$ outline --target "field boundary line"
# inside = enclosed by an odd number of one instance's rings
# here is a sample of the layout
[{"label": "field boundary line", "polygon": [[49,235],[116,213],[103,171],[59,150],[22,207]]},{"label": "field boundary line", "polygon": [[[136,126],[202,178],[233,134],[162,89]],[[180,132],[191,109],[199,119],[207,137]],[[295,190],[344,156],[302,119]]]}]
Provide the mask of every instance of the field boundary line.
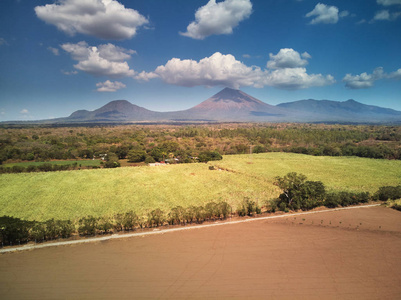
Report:
[{"label": "field boundary line", "polygon": [[186,230],[199,229],[218,226],[251,222],[255,221],[272,219],[303,215],[337,211],[351,209],[366,208],[378,206],[382,204],[371,204],[367,205],[328,209],[317,211],[312,211],[297,213],[285,214],[261,217],[250,218],[242,220],[230,221],[229,220],[217,221],[211,224],[197,225],[188,225],[184,227],[165,229],[160,229],[156,228],[152,231],[139,232],[123,234],[114,234],[109,236],[95,237],[70,241],[51,242],[42,244],[28,245],[4,249],[0,249],[0,254],[21,251],[52,247],[88,243],[106,241],[115,239],[119,239],[151,235],[162,234]]}]

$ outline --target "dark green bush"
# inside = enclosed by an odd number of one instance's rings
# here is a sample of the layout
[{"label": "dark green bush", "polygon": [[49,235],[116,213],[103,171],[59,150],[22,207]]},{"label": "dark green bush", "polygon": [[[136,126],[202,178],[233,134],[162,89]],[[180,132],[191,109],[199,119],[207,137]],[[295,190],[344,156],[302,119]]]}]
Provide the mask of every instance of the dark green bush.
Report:
[{"label": "dark green bush", "polygon": [[5,244],[10,244],[23,243],[28,241],[29,237],[29,231],[32,226],[32,222],[28,221],[20,220],[22,219],[6,216],[2,216],[4,217],[0,217],[0,234],[1,242]]},{"label": "dark green bush", "polygon": [[401,197],[401,186],[382,186],[384,187],[380,187],[378,191],[375,193],[373,198],[376,200],[385,201],[389,200],[393,200],[400,199]]},{"label": "dark green bush", "polygon": [[88,217],[81,218],[78,223],[79,223],[79,226],[78,231],[80,235],[95,235],[97,227],[97,219],[92,216],[86,216]]}]

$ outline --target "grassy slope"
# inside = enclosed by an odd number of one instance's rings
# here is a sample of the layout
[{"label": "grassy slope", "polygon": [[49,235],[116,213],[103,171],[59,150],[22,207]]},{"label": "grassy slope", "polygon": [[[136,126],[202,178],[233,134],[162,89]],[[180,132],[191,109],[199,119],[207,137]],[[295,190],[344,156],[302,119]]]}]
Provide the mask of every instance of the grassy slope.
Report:
[{"label": "grassy slope", "polygon": [[364,191],[375,192],[380,186],[401,184],[401,161],[372,159],[353,157],[338,157],[316,156],[288,153],[267,153],[265,154],[241,155],[225,156],[223,161],[214,164],[222,167],[236,170],[272,181],[275,176],[283,176],[290,172],[295,172],[305,174],[309,180],[318,180],[323,182],[329,190],[344,190],[360,192]]},{"label": "grassy slope", "polygon": [[234,206],[246,196],[259,201],[276,197],[279,192],[272,184],[275,176],[281,176],[293,171],[305,174],[311,180],[320,180],[330,189],[362,191],[374,192],[382,185],[401,185],[401,161],[376,160],[357,158],[315,157],[296,154],[269,153],[267,154],[225,156],[222,161],[209,163],[209,165],[218,165],[236,172],[218,171],[210,171],[206,164],[193,164],[164,166],[72,171],[41,173],[4,174],[0,176],[0,215],[10,215],[27,219],[45,220],[50,218],[71,219],[88,215],[98,216],[133,210],[141,214],[158,207],[165,210],[178,205],[186,206],[203,204],[212,200],[226,200]]}]

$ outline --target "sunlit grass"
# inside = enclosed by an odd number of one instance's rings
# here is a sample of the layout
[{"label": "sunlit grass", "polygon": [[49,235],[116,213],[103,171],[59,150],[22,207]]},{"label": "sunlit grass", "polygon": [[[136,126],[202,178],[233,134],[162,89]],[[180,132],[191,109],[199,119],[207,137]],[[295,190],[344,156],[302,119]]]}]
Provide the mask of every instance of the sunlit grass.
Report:
[{"label": "sunlit grass", "polygon": [[[145,214],[156,207],[166,210],[178,205],[186,207],[192,205],[202,205],[211,201],[224,200],[235,207],[246,196],[261,203],[265,200],[278,196],[279,191],[273,184],[274,176],[282,176],[290,172],[304,173],[310,180],[321,180],[329,189],[336,190],[363,191],[375,192],[382,185],[401,185],[401,161],[395,161],[340,157],[316,157],[296,154],[276,153],[263,154],[225,156],[223,160],[206,164],[186,164],[155,167],[136,167],[39,173],[4,174],[0,176],[0,215],[8,215],[30,220],[45,220],[50,218],[63,219],[73,219],[88,215],[101,216],[132,210],[140,214]],[[210,165],[220,166],[227,170],[209,170]]]},{"label": "sunlit grass", "polygon": [[345,190],[358,192],[367,191],[373,193],[381,186],[401,184],[401,161],[372,159],[353,157],[341,157],[313,156],[289,153],[262,153],[264,154],[239,155],[225,156],[223,160],[214,164],[230,169],[237,170],[250,176],[252,175],[263,178],[269,182],[273,181],[275,176],[283,176],[289,172],[295,172],[305,174],[309,180],[322,181],[328,189],[337,190]]}]

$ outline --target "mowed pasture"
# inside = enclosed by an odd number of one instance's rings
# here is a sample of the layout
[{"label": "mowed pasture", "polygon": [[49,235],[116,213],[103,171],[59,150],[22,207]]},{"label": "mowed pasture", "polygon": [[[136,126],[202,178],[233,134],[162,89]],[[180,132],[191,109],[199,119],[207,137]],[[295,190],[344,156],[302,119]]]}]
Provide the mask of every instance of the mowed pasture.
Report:
[{"label": "mowed pasture", "polygon": [[[225,200],[234,207],[246,196],[263,205],[263,201],[277,197],[280,191],[273,185],[274,177],[284,175],[291,171],[305,174],[309,180],[318,180],[323,182],[329,190],[342,190],[374,193],[380,186],[401,184],[401,161],[379,160],[350,157],[321,157],[284,153],[266,153],[264,154],[224,156],[222,161],[209,162],[208,164],[185,164],[151,167],[136,167],[39,173],[4,174],[0,176],[0,215],[7,215],[29,220],[43,221],[49,219],[74,219],[90,215],[98,217],[111,215],[132,210],[141,216],[156,208],[166,211],[176,206],[202,205],[211,201]],[[223,168],[220,170],[209,170],[210,165]]]}]

